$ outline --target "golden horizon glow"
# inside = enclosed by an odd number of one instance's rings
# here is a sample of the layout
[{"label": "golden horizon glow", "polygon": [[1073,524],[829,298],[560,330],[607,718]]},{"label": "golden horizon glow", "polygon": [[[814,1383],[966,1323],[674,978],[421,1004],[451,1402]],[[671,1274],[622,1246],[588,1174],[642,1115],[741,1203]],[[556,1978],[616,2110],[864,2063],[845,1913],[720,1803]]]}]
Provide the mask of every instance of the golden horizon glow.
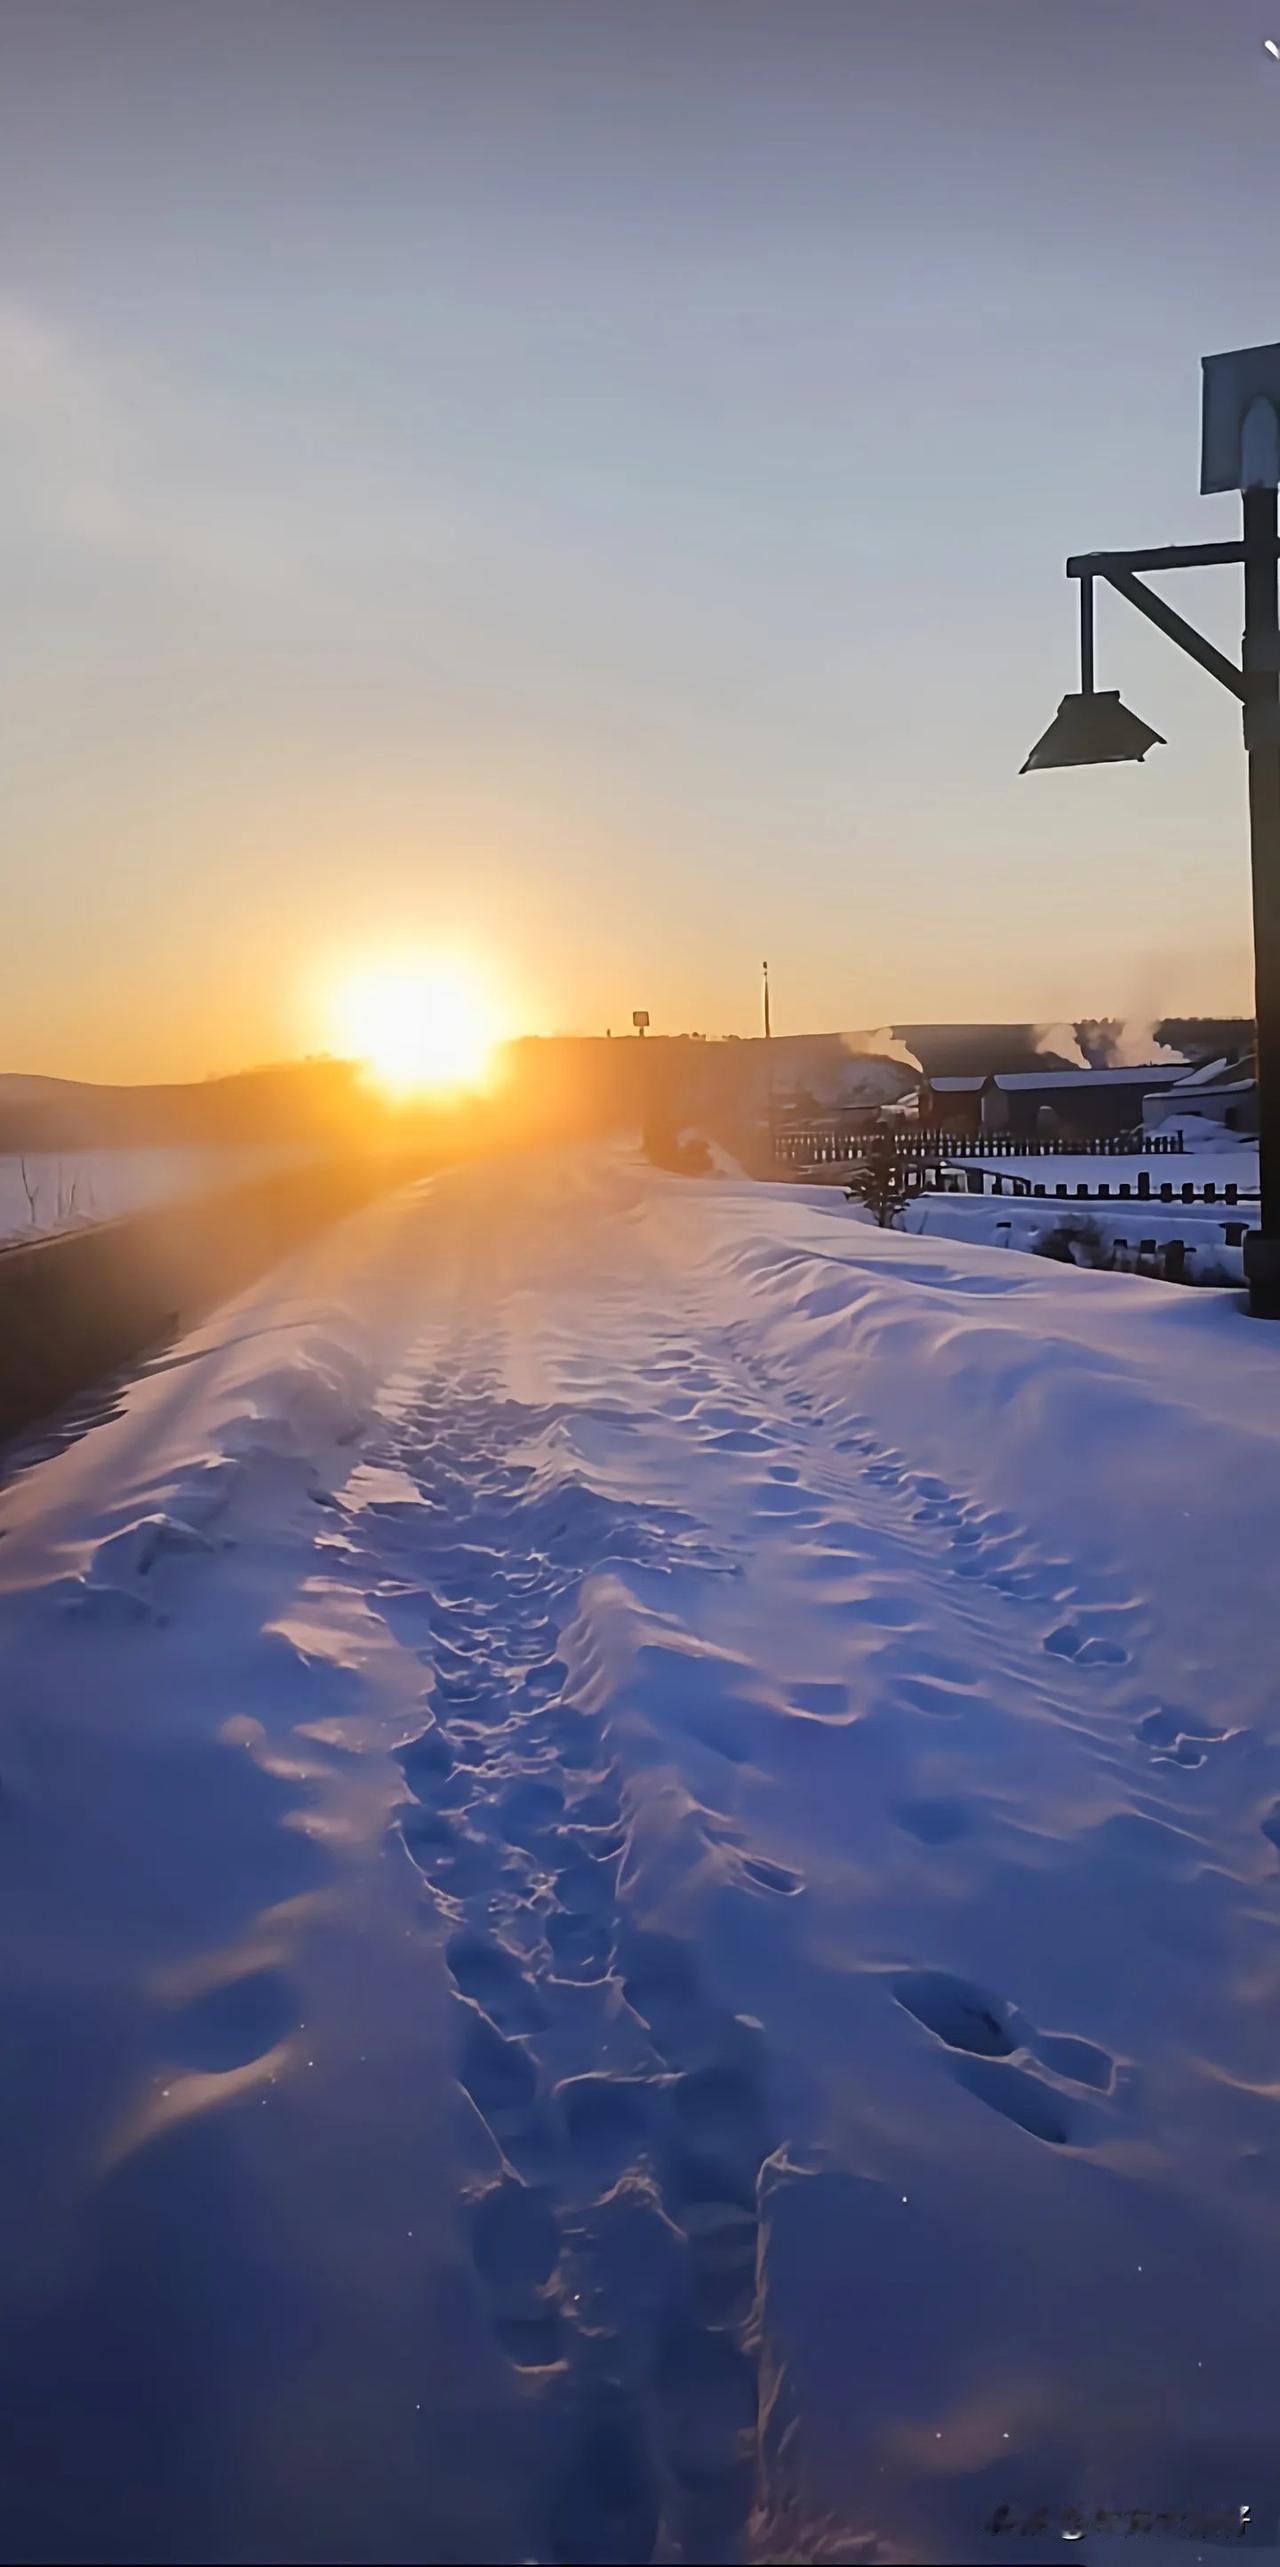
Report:
[{"label": "golden horizon glow", "polygon": [[331,998],[330,1017],[336,1047],[363,1062],[371,1079],[393,1099],[477,1091],[492,1082],[497,1048],[510,1030],[492,989],[469,961],[457,956],[402,954],[363,961],[340,976]]}]

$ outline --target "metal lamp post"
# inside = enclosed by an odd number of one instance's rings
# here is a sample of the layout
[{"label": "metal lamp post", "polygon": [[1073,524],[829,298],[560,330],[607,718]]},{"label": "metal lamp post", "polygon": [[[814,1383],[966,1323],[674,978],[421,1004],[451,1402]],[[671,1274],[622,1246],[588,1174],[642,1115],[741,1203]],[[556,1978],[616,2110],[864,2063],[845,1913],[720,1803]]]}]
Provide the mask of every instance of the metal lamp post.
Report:
[{"label": "metal lamp post", "polygon": [[[1280,1320],[1280,588],[1278,584],[1277,489],[1280,484],[1280,344],[1210,356],[1203,361],[1202,492],[1240,491],[1244,519],[1240,541],[1072,557],[1065,570],[1081,587],[1081,678],[1079,694],[1064,697],[1053,722],[1026,759],[1022,773],[1058,767],[1142,759],[1162,738],[1123,706],[1118,693],[1097,692],[1094,685],[1093,596],[1095,581],[1104,580],[1241,702],[1249,776],[1259,1107],[1260,1225],[1245,1241],[1245,1271],[1254,1315]],[[1241,564],[1245,576],[1242,664],[1229,660],[1145,582],[1140,573]]]}]

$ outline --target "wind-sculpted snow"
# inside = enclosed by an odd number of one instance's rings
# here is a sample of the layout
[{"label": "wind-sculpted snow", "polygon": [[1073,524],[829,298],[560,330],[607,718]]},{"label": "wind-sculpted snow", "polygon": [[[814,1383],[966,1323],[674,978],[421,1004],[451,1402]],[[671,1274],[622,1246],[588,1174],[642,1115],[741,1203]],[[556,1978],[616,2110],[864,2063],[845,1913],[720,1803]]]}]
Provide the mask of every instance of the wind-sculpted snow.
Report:
[{"label": "wind-sculpted snow", "polygon": [[[1269,1565],[1280,1487],[1274,1336],[1224,1301],[867,1228],[831,1194],[668,1179],[604,1153],[461,1171],[357,1217],[155,1366],[112,1418],[14,1481],[1,1502],[0,1988],[7,2038],[0,2404],[3,2554],[16,2559],[923,2560],[1058,2557],[1070,2506],[1116,2512],[1084,2554],[1119,2555],[1122,2514],[1280,2510],[1280,2170],[1274,2054],[1280,1955],[1280,1776]],[[1153,2534],[1144,2558],[1195,2554]]]}]

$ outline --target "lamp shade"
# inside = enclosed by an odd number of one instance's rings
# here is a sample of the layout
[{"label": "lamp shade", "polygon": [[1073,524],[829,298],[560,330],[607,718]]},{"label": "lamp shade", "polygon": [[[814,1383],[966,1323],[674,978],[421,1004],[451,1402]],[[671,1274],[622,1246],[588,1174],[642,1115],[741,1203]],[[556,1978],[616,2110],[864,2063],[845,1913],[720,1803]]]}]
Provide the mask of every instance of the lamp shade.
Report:
[{"label": "lamp shade", "polygon": [[1120,762],[1141,762],[1152,745],[1165,745],[1162,737],[1122,704],[1118,690],[1064,695],[1054,720],[1030,752],[1020,772]]}]

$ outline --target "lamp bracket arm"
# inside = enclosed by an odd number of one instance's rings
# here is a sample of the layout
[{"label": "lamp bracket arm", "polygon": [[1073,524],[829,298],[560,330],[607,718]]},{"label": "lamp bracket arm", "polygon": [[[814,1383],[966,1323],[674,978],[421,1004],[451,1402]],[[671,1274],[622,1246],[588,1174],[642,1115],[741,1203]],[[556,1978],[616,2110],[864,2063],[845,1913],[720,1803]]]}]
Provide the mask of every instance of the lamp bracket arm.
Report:
[{"label": "lamp bracket arm", "polygon": [[1102,573],[1109,585],[1242,703],[1249,689],[1242,669],[1214,646],[1170,604],[1148,588],[1131,570],[1115,567]]}]

